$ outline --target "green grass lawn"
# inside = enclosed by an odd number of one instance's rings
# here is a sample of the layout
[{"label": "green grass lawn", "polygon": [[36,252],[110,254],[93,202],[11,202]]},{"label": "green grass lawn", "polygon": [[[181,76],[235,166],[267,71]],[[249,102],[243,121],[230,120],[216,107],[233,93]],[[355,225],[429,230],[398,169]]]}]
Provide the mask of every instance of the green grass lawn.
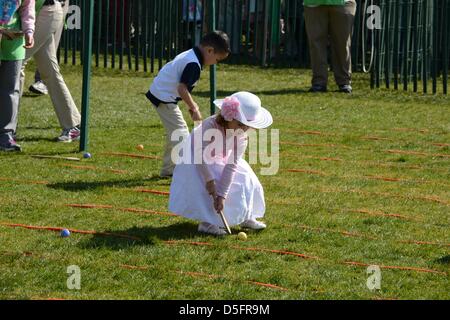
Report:
[{"label": "green grass lawn", "polygon": [[[265,189],[267,208],[265,220],[269,227],[262,232],[248,232],[248,241],[239,241],[236,236],[216,238],[197,233],[197,223],[183,218],[160,214],[168,211],[168,196],[138,191],[143,189],[169,191],[170,181],[157,178],[162,160],[111,156],[106,153],[118,152],[161,157],[164,140],[164,131],[156,112],[144,96],[153,76],[141,73],[94,70],[91,95],[90,148],[93,158],[79,163],[31,158],[32,154],[82,157],[77,144],[60,144],[53,141],[61,132],[49,98],[26,95],[22,100],[18,136],[24,151],[19,154],[0,154],[0,298],[7,299],[408,299],[449,299],[450,241],[450,108],[448,97],[369,89],[368,76],[355,74],[354,95],[305,93],[309,86],[310,71],[294,69],[269,69],[220,65],[218,69],[219,98],[239,90],[255,92],[274,116],[274,128],[280,130],[280,170],[276,176],[260,176],[261,165],[253,166]],[[68,238],[61,238],[58,232],[11,227],[5,224],[67,228],[133,236],[135,240],[111,235],[74,233]],[[81,99],[81,67],[62,66],[63,73],[78,106]],[[193,95],[206,116],[209,109],[209,74],[205,72]],[[367,265],[382,265],[381,290],[370,291],[367,286]],[[81,268],[81,290],[69,290],[66,285],[67,267],[75,264]],[[67,204],[91,204],[109,206],[105,208],[73,208]],[[27,85],[31,83],[33,66],[29,65]],[[138,143],[146,146],[144,151],[135,150]],[[279,251],[306,255],[284,254]]]}]

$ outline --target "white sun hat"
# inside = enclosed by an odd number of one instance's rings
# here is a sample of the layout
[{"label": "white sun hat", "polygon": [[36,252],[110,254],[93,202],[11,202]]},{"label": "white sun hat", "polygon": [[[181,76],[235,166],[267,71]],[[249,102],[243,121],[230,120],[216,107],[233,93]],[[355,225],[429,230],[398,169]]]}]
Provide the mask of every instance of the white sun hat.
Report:
[{"label": "white sun hat", "polygon": [[[230,98],[236,99],[239,103],[238,114],[233,118],[245,125],[252,128],[259,129],[263,129],[269,127],[273,122],[272,116],[269,111],[261,106],[261,100],[255,95],[249,92],[243,92],[234,93]],[[222,109],[223,102],[227,99],[218,99],[213,102],[217,108]]]}]

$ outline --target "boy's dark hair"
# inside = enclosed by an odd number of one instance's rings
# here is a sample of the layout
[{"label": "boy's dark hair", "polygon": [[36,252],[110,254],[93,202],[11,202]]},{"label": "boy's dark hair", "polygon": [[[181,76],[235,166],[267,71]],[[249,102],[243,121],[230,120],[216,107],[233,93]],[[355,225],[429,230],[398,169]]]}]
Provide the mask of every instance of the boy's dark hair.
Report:
[{"label": "boy's dark hair", "polygon": [[200,44],[200,45],[205,46],[209,46],[213,48],[216,53],[225,53],[229,54],[231,53],[230,46],[230,41],[228,36],[225,32],[217,30],[207,34],[201,39]]}]

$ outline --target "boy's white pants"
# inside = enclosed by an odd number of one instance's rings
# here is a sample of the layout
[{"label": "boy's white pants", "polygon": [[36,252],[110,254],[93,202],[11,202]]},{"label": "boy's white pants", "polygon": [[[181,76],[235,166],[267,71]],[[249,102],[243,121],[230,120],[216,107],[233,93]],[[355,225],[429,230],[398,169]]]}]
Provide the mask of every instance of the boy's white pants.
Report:
[{"label": "boy's white pants", "polygon": [[166,132],[166,142],[164,154],[163,159],[163,165],[160,174],[162,176],[171,176],[175,167],[175,163],[173,162],[171,153],[173,148],[180,142],[178,141],[171,141],[172,133],[177,130],[179,132],[178,136],[189,137],[189,131],[186,122],[180,109],[177,104],[165,104],[161,103],[156,109],[160,117]]}]

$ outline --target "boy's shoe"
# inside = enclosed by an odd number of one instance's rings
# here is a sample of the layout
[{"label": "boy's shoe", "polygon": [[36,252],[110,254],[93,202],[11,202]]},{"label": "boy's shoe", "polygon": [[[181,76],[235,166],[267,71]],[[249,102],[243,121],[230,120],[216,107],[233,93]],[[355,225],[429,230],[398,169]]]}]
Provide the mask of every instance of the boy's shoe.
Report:
[{"label": "boy's shoe", "polygon": [[261,230],[266,228],[268,226],[262,222],[258,221],[255,219],[249,219],[240,224],[241,227],[256,230]]},{"label": "boy's shoe", "polygon": [[34,93],[37,94],[42,95],[46,95],[48,94],[48,90],[46,85],[41,81],[37,81],[29,87],[29,90]]},{"label": "boy's shoe", "polygon": [[227,235],[227,232],[224,230],[215,225],[205,222],[203,222],[199,224],[198,231],[200,232],[209,234],[217,236],[222,236]]},{"label": "boy's shoe", "polygon": [[58,138],[58,142],[62,142],[69,143],[73,141],[78,140],[80,139],[80,135],[81,133],[79,127],[77,127],[79,126],[68,129],[64,129],[61,134]]},{"label": "boy's shoe", "polygon": [[309,90],[310,93],[320,93],[327,92],[327,87],[325,86],[317,85],[313,85]]},{"label": "boy's shoe", "polygon": [[21,149],[20,145],[17,144],[15,140],[12,136],[12,134],[8,132],[9,133],[0,134],[0,151],[15,152],[19,152],[22,150]]},{"label": "boy's shoe", "polygon": [[342,85],[340,86],[339,87],[339,92],[350,94],[352,93],[352,89],[351,85]]}]

